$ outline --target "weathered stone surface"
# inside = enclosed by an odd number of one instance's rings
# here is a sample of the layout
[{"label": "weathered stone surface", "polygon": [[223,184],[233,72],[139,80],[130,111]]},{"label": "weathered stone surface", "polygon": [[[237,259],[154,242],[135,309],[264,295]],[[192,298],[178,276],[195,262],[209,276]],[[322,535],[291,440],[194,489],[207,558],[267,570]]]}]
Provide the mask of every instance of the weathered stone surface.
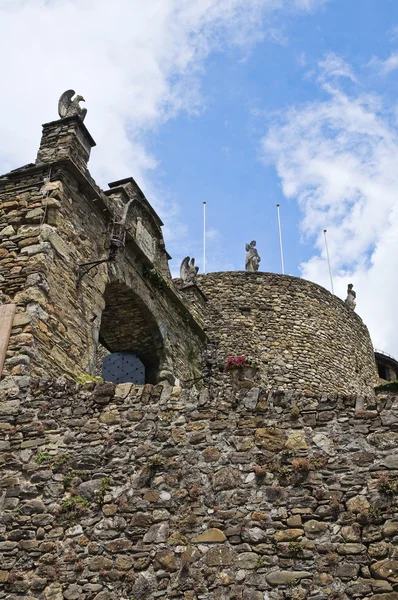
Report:
[{"label": "weathered stone surface", "polygon": [[254,552],[242,552],[237,556],[236,565],[240,569],[250,569],[248,570],[255,569],[259,565],[260,561],[260,556]]},{"label": "weathered stone surface", "polygon": [[286,585],[304,578],[311,578],[312,574],[308,572],[304,571],[286,571],[283,570],[279,571],[274,571],[270,573],[266,574],[266,579],[269,584],[273,586]]},{"label": "weathered stone surface", "polygon": [[94,557],[90,559],[88,563],[88,567],[91,571],[95,571],[108,570],[113,567],[113,561],[107,557],[99,556],[98,557]]},{"label": "weathered stone surface", "polygon": [[275,534],[274,538],[276,542],[289,541],[293,541],[298,539],[304,535],[304,531],[301,529],[287,529],[285,530],[279,531]]},{"label": "weathered stone surface", "polygon": [[342,535],[346,541],[351,542],[360,542],[361,540],[361,529],[359,525],[355,524],[351,526],[343,526],[341,530]]},{"label": "weathered stone surface", "polygon": [[289,434],[285,444],[286,448],[296,451],[307,449],[307,446],[305,432],[301,430],[292,430]]},{"label": "weathered stone surface", "polygon": [[0,402],[0,416],[14,415],[18,413],[19,411],[20,405],[20,401],[18,400],[8,400],[10,401],[6,401]]},{"label": "weathered stone surface", "polygon": [[78,491],[79,495],[88,500],[92,501],[96,499],[100,490],[101,486],[101,479],[95,479],[91,480],[81,483],[78,487]]},{"label": "weathered stone surface", "polygon": [[169,572],[173,572],[177,570],[177,565],[175,553],[171,551],[164,551],[156,554],[156,561],[159,565],[162,568]]},{"label": "weathered stone surface", "polygon": [[255,410],[258,400],[260,392],[260,388],[252,388],[248,393],[245,398],[244,403],[245,407],[249,410]]},{"label": "weathered stone surface", "polygon": [[357,495],[352,498],[348,499],[346,503],[347,507],[347,510],[354,512],[362,512],[367,510],[370,506],[370,504],[366,497],[362,495]]},{"label": "weathered stone surface", "polygon": [[234,558],[234,553],[232,549],[224,545],[222,546],[217,546],[211,547],[205,555],[206,563],[209,567],[216,566],[228,566],[232,565]]},{"label": "weathered stone surface", "polygon": [[328,529],[328,523],[314,520],[308,520],[304,525],[304,529],[306,536],[310,539],[315,539],[318,537],[323,535]]},{"label": "weathered stone surface", "polygon": [[[206,397],[205,405],[199,407],[186,390],[176,389],[162,402],[155,386],[135,386],[123,396],[114,396],[114,385],[102,386],[102,397],[94,384],[51,383],[16,391],[14,385],[0,390],[5,399],[19,397],[19,412],[0,419],[0,433],[7,437],[8,447],[1,453],[0,503],[2,518],[1,560],[6,593],[41,600],[58,568],[68,575],[68,581],[61,581],[62,598],[122,597],[128,583],[130,596],[154,600],[174,596],[176,581],[190,587],[195,580],[199,595],[238,594],[246,598],[282,594],[299,591],[298,598],[304,600],[309,583],[299,584],[301,570],[305,579],[313,579],[314,597],[329,600],[332,585],[356,599],[393,593],[395,552],[398,517],[394,504],[378,488],[387,475],[381,460],[385,451],[374,448],[371,471],[358,460],[358,447],[365,447],[371,420],[361,419],[367,430],[352,436],[351,424],[356,422],[354,398],[341,396],[333,425],[334,453],[325,464],[325,454],[313,440],[318,433],[318,414],[326,414],[336,398],[293,395],[294,402],[309,407],[315,417],[305,429],[307,449],[291,450],[284,445],[292,428],[291,409],[292,395],[280,392],[269,405],[266,414],[249,412],[243,403],[230,402],[228,388],[214,386],[215,398]],[[279,429],[284,433],[282,450],[271,450],[254,444],[257,429]],[[29,580],[9,580],[8,569],[14,559],[30,565]],[[109,426],[100,419],[103,412],[117,411],[121,419]],[[301,457],[308,461],[309,471],[299,472],[292,462]],[[173,429],[190,432],[176,444],[172,438]],[[192,445],[190,430],[204,435]],[[250,441],[237,449],[236,437]],[[319,420],[320,426],[325,431],[325,420]],[[109,406],[104,411],[101,396]],[[279,584],[284,590],[270,590]]]},{"label": "weathered stone surface", "polygon": [[365,552],[366,552],[366,546],[362,544],[356,543],[347,543],[343,544],[337,544],[337,551],[339,554],[346,555],[350,555],[361,554]]},{"label": "weathered stone surface", "polygon": [[62,586],[58,583],[52,583],[44,589],[44,596],[45,600],[63,600]]},{"label": "weathered stone surface", "polygon": [[326,434],[322,433],[316,433],[313,438],[313,442],[322,450],[328,455],[333,456],[337,453],[336,452],[333,442]]},{"label": "weathered stone surface", "polygon": [[282,429],[275,427],[268,427],[256,429],[255,436],[255,441],[256,445],[262,448],[272,451],[276,451],[280,450],[284,447],[285,443],[285,435]]},{"label": "weathered stone surface", "polygon": [[75,584],[70,584],[66,590],[65,590],[63,595],[66,600],[78,600],[81,596],[82,591],[82,587]]},{"label": "weathered stone surface", "polygon": [[116,410],[113,410],[109,411],[105,411],[101,414],[100,419],[100,421],[108,425],[112,425],[116,424],[120,422],[120,415],[118,411]]},{"label": "weathered stone surface", "polygon": [[390,592],[386,593],[378,594],[373,594],[371,598],[373,599],[371,600],[398,600],[398,592]]},{"label": "weathered stone surface", "polygon": [[94,600],[118,600],[117,595],[112,592],[108,591],[104,591],[100,592],[94,596]]},{"label": "weathered stone surface", "polygon": [[114,554],[116,553],[127,552],[132,549],[132,545],[131,541],[125,538],[120,538],[106,543],[105,546],[106,550],[111,553]]},{"label": "weathered stone surface", "polygon": [[166,541],[169,534],[169,529],[168,525],[164,523],[152,525],[142,540],[146,543],[158,543]]},{"label": "weathered stone surface", "polygon": [[209,447],[210,448],[206,448],[203,452],[203,459],[207,462],[214,462],[218,461],[221,455],[220,451],[219,450],[215,448]]},{"label": "weathered stone surface", "polygon": [[226,541],[226,537],[224,533],[219,529],[215,528],[211,528],[198,536],[192,541],[195,543],[222,543]]},{"label": "weathered stone surface", "polygon": [[371,567],[371,571],[373,575],[377,578],[385,579],[393,583],[398,583],[398,560],[384,560],[374,563]]},{"label": "weathered stone surface", "polygon": [[398,432],[390,431],[380,433],[372,433],[368,438],[369,443],[381,450],[388,450],[395,449],[398,444]]},{"label": "weathered stone surface", "polygon": [[383,535],[386,537],[392,537],[397,535],[398,533],[398,521],[388,520],[384,523],[383,528]]},{"label": "weathered stone surface", "polygon": [[43,218],[44,214],[44,212],[42,208],[38,208],[31,210],[26,213],[25,218],[28,221],[39,221]]},{"label": "weathered stone surface", "polygon": [[244,527],[241,532],[242,540],[246,541],[250,543],[257,544],[267,540],[267,534],[265,530],[259,527]]},{"label": "weathered stone surface", "polygon": [[144,575],[139,575],[132,589],[133,593],[133,597],[139,600],[146,600],[150,595],[153,590],[154,586],[152,580]]},{"label": "weathered stone surface", "polygon": [[359,569],[359,565],[344,562],[338,564],[336,574],[338,577],[344,580],[353,580],[358,575]]},{"label": "weathered stone surface", "polygon": [[228,490],[238,487],[240,480],[240,476],[239,471],[231,467],[223,467],[213,475],[212,482],[212,486],[215,491]]}]

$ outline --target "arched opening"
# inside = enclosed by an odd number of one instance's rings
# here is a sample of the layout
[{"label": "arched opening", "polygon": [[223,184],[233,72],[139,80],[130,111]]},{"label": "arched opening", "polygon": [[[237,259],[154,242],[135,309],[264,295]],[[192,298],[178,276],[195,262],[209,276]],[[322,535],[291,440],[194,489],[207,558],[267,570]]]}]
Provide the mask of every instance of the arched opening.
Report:
[{"label": "arched opening", "polygon": [[375,350],[375,358],[379,377],[386,381],[395,381],[398,377],[398,362],[395,358],[381,350]]},{"label": "arched opening", "polygon": [[139,296],[124,284],[112,283],[107,286],[104,294],[105,308],[102,314],[99,341],[110,353],[103,358],[103,376],[116,383],[122,383],[121,379],[125,377],[136,377],[132,379],[125,379],[125,381],[139,382],[134,380],[139,376],[143,383],[156,383],[162,360],[163,352],[163,344],[162,337],[154,316]]},{"label": "arched opening", "polygon": [[382,379],[387,380],[388,377],[387,372],[386,366],[383,364],[378,363],[377,365],[379,377]]}]

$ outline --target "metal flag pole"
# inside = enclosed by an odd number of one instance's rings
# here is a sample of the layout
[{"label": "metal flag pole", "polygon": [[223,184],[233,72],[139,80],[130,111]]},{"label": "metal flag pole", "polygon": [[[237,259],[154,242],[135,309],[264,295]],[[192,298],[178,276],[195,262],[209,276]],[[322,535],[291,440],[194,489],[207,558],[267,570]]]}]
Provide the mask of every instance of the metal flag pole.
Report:
[{"label": "metal flag pole", "polygon": [[324,234],[325,242],[326,252],[328,264],[330,278],[331,286],[332,293],[334,294],[333,280],[329,254],[327,240],[327,235],[326,237],[327,230],[325,229],[323,230]]},{"label": "metal flag pole", "polygon": [[281,262],[282,274],[284,274],[284,259],[283,254],[282,235],[281,229],[280,212],[280,204],[276,204],[277,210],[278,223],[279,239],[280,248]]},{"label": "metal flag pole", "polygon": [[204,200],[203,205],[203,269],[204,275],[206,272],[206,203]]}]

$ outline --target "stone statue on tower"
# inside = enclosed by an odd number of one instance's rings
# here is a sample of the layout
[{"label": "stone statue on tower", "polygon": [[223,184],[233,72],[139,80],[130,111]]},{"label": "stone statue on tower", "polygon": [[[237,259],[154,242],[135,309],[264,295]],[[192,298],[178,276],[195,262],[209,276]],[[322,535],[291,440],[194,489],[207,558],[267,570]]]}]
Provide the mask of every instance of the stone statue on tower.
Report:
[{"label": "stone statue on tower", "polygon": [[256,241],[254,240],[249,243],[251,244],[246,244],[246,257],[245,266],[247,272],[254,272],[258,271],[261,259],[256,248]]}]

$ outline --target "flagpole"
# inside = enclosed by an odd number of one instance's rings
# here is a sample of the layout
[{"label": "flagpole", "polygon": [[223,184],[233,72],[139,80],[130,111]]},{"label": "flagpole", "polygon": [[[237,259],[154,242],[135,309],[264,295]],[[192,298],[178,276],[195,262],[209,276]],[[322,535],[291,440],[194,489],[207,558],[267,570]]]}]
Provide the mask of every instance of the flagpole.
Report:
[{"label": "flagpole", "polygon": [[327,237],[326,235],[327,231],[325,228],[323,231],[324,233],[325,245],[329,271],[331,287],[332,293],[334,294],[333,280],[329,254],[327,241]]},{"label": "flagpole", "polygon": [[284,259],[283,254],[282,235],[281,229],[280,212],[280,204],[276,204],[277,210],[278,224],[279,238],[280,250],[281,262],[282,274],[284,274]]},{"label": "flagpole", "polygon": [[206,203],[204,200],[203,205],[203,269],[204,275],[206,272]]}]

